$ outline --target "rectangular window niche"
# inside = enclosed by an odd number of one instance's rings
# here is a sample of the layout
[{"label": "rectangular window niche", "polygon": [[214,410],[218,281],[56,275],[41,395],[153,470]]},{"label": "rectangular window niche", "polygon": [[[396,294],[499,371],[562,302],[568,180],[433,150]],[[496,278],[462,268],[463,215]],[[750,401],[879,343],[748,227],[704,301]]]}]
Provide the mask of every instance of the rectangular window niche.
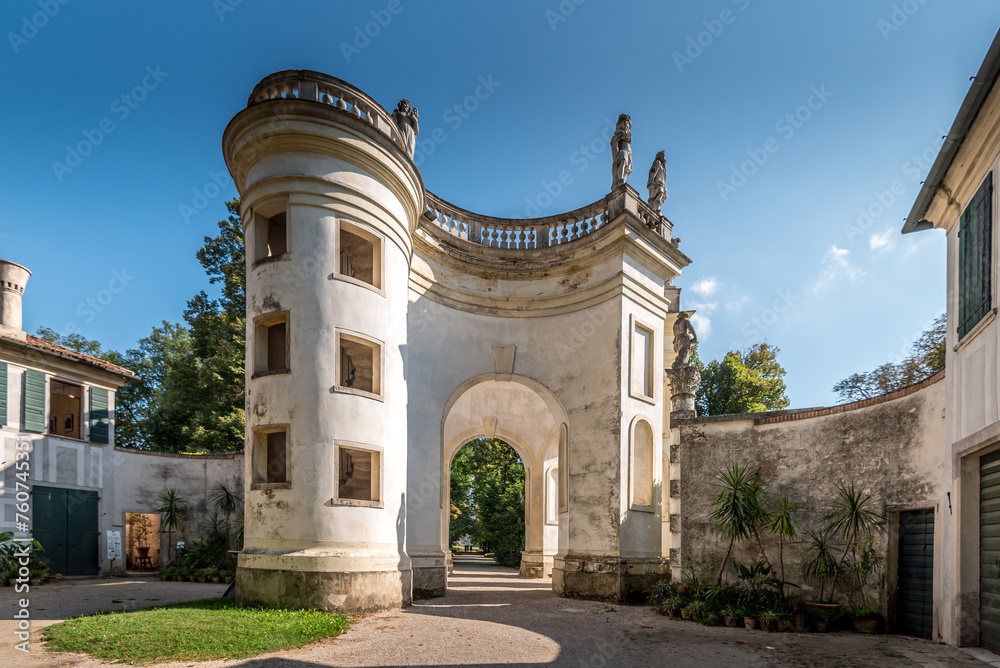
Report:
[{"label": "rectangular window niche", "polygon": [[383,295],[383,243],[382,238],[357,225],[344,221],[338,221],[338,233],[339,255],[335,274],[336,278],[361,285],[373,289]]},{"label": "rectangular window niche", "polygon": [[629,392],[632,397],[651,403],[655,402],[655,344],[655,329],[650,325],[639,321],[636,317],[632,315],[631,326],[630,365],[629,374]]},{"label": "rectangular window niche", "polygon": [[374,446],[345,442],[335,442],[336,488],[333,503],[339,505],[384,508],[382,498],[382,449]]},{"label": "rectangular window niche", "polygon": [[253,266],[289,258],[289,233],[287,205],[285,199],[260,206],[253,212],[252,238],[253,242]]},{"label": "rectangular window niche", "polygon": [[256,429],[254,433],[252,457],[252,482],[251,489],[290,489],[289,471],[287,454],[288,440],[288,425],[271,425]]},{"label": "rectangular window niche", "polygon": [[281,311],[258,317],[254,322],[254,378],[261,376],[290,373],[289,362],[290,351],[289,332],[289,315],[287,311]]},{"label": "rectangular window niche", "polygon": [[333,389],[334,392],[349,393],[382,400],[382,370],[384,362],[383,347],[381,342],[357,333],[349,333],[338,330],[336,335],[337,355],[337,382]]}]

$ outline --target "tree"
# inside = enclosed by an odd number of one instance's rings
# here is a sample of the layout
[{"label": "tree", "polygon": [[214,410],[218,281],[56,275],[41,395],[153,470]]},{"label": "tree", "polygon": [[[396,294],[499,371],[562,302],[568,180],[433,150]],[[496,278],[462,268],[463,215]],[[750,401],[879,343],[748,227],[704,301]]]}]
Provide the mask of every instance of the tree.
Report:
[{"label": "tree", "polygon": [[701,380],[696,397],[696,405],[699,416],[761,412],[787,408],[790,402],[786,395],[786,386],[783,379],[786,372],[777,361],[778,348],[765,343],[758,343],[744,350],[729,351],[721,361],[713,361],[705,366],[694,353],[692,360],[701,373]]},{"label": "tree", "polygon": [[167,529],[168,537],[168,559],[173,557],[171,557],[174,547],[172,539],[172,532],[181,528],[183,519],[187,512],[186,504],[176,493],[175,489],[168,489],[165,493],[158,495],[157,500],[159,506],[155,512],[161,513],[162,527]]},{"label": "tree", "polygon": [[912,345],[908,356],[899,363],[886,363],[867,373],[854,373],[835,384],[833,390],[841,401],[849,402],[862,400],[889,393],[919,382],[943,369],[945,365],[947,322],[946,314],[941,314],[933,323]]},{"label": "tree", "polygon": [[45,327],[39,327],[35,335],[39,338],[93,357],[106,359],[106,354],[103,350],[99,342],[88,339],[79,334],[75,333],[65,335],[61,335],[51,328]]},{"label": "tree", "polygon": [[506,566],[518,566],[525,545],[524,502],[525,467],[516,452],[509,445],[498,439],[481,438],[473,441],[462,448],[456,456],[452,465],[452,500],[462,514],[459,519],[469,514],[475,519],[465,528],[479,544],[490,548],[497,563]]}]

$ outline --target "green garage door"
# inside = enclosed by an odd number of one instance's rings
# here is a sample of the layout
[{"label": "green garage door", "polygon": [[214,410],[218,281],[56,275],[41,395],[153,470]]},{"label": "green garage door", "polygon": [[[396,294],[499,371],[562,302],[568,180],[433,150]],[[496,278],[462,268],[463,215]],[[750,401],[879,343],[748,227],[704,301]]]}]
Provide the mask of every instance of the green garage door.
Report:
[{"label": "green garage door", "polygon": [[65,575],[98,575],[99,566],[98,493],[93,491],[75,490],[35,485],[32,490],[32,533],[45,550],[44,554],[53,572]]},{"label": "green garage door", "polygon": [[928,509],[900,513],[898,581],[897,586],[897,628],[900,633],[930,639],[932,634],[933,606],[934,510]]},{"label": "green garage door", "polygon": [[981,457],[980,486],[980,598],[981,644],[992,651],[1000,653],[1000,451]]}]

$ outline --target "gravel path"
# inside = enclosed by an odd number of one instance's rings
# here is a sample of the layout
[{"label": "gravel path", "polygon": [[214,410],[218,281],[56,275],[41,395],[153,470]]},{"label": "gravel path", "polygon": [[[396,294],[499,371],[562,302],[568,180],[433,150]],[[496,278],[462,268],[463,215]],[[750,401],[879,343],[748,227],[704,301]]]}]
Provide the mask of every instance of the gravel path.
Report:
[{"label": "gravel path", "polygon": [[[310,668],[321,666],[570,666],[574,668],[623,667],[650,665],[675,668],[715,666],[731,667],[814,666],[822,667],[989,666],[963,650],[900,636],[864,636],[852,633],[814,634],[770,634],[742,629],[713,628],[665,619],[642,607],[607,606],[596,602],[561,599],[551,594],[551,581],[520,579],[513,570],[500,568],[482,557],[457,555],[447,597],[420,602],[404,610],[359,617],[350,632],[307,648],[249,660],[198,664],[198,668],[214,668],[218,666]],[[138,601],[195,599],[221,594],[222,586],[144,581],[99,580],[39,587],[33,601],[51,618],[108,607],[110,589],[118,601],[127,593]],[[27,658],[9,648],[13,622],[0,621],[0,665],[97,667],[104,665],[81,656],[38,652]],[[4,596],[4,620],[9,620],[13,608]],[[167,664],[174,668],[195,664]]]}]

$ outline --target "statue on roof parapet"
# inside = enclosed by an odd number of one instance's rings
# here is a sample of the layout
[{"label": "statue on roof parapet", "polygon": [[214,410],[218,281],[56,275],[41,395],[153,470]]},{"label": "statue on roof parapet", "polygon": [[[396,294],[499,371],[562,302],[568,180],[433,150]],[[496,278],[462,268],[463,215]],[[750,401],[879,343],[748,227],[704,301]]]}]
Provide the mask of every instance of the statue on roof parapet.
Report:
[{"label": "statue on roof parapet", "polygon": [[665,151],[659,151],[656,156],[649,171],[647,185],[649,193],[648,204],[658,213],[668,197],[666,185],[666,168]]},{"label": "statue on roof parapet", "polygon": [[621,114],[618,119],[615,132],[611,140],[611,147],[613,159],[613,177],[612,190],[626,183],[628,176],[632,172],[631,127],[631,120],[629,115]]},{"label": "statue on roof parapet", "polygon": [[411,108],[410,100],[405,99],[401,99],[398,104],[396,109],[391,114],[394,121],[402,134],[404,146],[408,156],[412,159],[415,154],[415,145],[416,137],[419,133],[419,127],[418,123],[419,113],[416,107]]}]

